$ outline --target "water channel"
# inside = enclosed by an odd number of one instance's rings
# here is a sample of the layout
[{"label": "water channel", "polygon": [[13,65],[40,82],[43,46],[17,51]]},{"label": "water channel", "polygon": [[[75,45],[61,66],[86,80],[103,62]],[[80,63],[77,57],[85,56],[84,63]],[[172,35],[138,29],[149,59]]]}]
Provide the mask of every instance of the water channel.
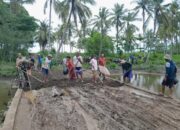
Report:
[{"label": "water channel", "polygon": [[[132,80],[131,83],[134,86],[145,89],[152,92],[156,92],[156,93],[160,92],[161,88],[161,84],[164,77],[163,75],[156,75],[140,74],[136,74],[138,75],[134,75]],[[173,95],[173,97],[180,99],[180,84],[179,82],[176,86],[175,84]],[[166,86],[166,96],[168,92],[168,89]],[[179,76],[178,74],[177,79],[180,80],[180,75]]]},{"label": "water channel", "polygon": [[10,79],[0,79],[0,111],[6,109],[8,103],[13,97],[16,90],[17,89],[12,89],[11,91],[11,95],[10,93],[9,89],[10,91],[11,81]]}]

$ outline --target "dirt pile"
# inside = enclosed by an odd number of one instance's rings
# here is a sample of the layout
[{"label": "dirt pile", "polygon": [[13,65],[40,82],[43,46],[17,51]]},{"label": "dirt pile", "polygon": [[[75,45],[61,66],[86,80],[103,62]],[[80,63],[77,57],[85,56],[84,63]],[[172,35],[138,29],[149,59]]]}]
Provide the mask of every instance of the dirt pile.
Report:
[{"label": "dirt pile", "polygon": [[155,96],[149,95],[145,93],[141,92],[140,93],[135,90],[128,88],[125,86],[121,86],[117,83],[109,81],[107,81],[103,87],[99,84],[94,85],[90,83],[90,80],[86,79],[84,83],[80,83],[72,82],[69,83],[65,80],[58,81],[55,85],[57,85],[57,90],[64,93],[63,96],[52,97],[52,88],[46,88],[38,90],[37,102],[31,112],[32,121],[31,122],[31,130],[180,130],[180,103],[171,99]]}]

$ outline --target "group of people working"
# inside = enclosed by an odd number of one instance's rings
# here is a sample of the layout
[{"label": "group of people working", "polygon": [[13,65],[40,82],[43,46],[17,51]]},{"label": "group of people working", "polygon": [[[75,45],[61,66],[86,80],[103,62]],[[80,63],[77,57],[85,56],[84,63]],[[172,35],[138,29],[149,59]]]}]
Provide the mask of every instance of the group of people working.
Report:
[{"label": "group of people working", "polygon": [[[79,54],[81,53],[76,53],[76,57],[75,55],[72,59],[70,56],[68,56],[64,59],[63,60],[64,67],[63,70],[64,70],[63,73],[66,74],[68,73],[69,77],[70,80],[77,79],[79,79],[79,75],[80,77],[81,82],[83,82],[83,68],[82,70],[83,59],[81,55]],[[110,74],[110,73],[106,67],[106,60],[103,53],[102,55],[101,53],[101,55],[98,60],[96,57],[97,56],[92,56],[90,61],[89,63],[91,66],[92,76],[93,74],[92,79],[95,84],[97,81],[97,77],[98,71],[99,69],[100,74],[103,79],[102,80],[106,77],[105,76],[111,75]]]},{"label": "group of people working", "polygon": [[18,75],[22,73],[23,73],[24,76],[27,83],[26,87],[27,86],[29,86],[28,75],[30,76],[32,75],[31,73],[32,69],[36,69],[42,71],[43,77],[43,81],[46,82],[48,81],[48,78],[49,72],[52,56],[50,53],[47,57],[43,58],[38,54],[37,59],[38,63],[36,68],[35,63],[35,59],[34,55],[30,54],[29,53],[29,57],[25,57],[20,53],[19,53],[17,58],[16,61],[16,66],[18,74]]},{"label": "group of people working", "polygon": [[[63,59],[63,72],[64,74],[68,74],[69,79],[72,80],[76,80],[80,79],[81,82],[83,82],[83,67],[82,69],[83,63],[83,59],[79,52],[72,58],[69,56]],[[178,81],[176,78],[177,68],[175,64],[172,60],[170,55],[166,54],[164,58],[166,62],[165,67],[165,76],[162,82],[162,90],[160,94],[160,95],[164,95],[165,91],[165,87],[166,85],[169,89],[169,96],[171,96],[173,91],[173,87]],[[109,71],[106,67],[106,59],[102,53],[101,55],[98,59],[96,56],[92,56],[89,63],[91,66],[92,76],[92,80],[95,84],[96,83],[99,76],[100,81],[102,81],[107,77],[105,76],[110,76],[110,72]],[[22,70],[25,78],[27,81],[28,79],[27,75],[31,75],[31,70],[34,66],[35,60],[33,56],[31,55],[30,54],[28,58],[23,57],[20,52],[16,60],[16,66],[17,68]],[[41,70],[41,71],[43,75],[43,81],[46,83],[48,80],[51,63],[52,59],[52,55],[50,53],[47,57],[43,58],[39,55],[38,55],[37,59],[38,63],[37,65],[37,69]],[[123,59],[119,62],[122,67],[123,75],[123,81],[126,82],[130,82],[133,76],[132,71],[132,64]]]}]

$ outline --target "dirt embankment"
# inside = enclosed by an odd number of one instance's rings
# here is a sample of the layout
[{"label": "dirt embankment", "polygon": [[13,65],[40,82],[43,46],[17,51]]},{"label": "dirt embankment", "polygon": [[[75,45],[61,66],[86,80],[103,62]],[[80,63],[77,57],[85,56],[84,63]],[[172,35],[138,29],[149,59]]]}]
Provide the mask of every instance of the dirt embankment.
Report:
[{"label": "dirt embankment", "polygon": [[56,85],[58,91],[63,93],[63,96],[52,97],[51,87],[45,88],[38,90],[38,94],[35,106],[30,110],[31,120],[30,129],[33,130],[180,130],[180,103],[171,99],[151,95],[131,89],[126,86],[120,86],[118,83],[110,81],[106,81],[102,87],[100,83],[95,85],[90,83],[91,79],[85,79],[85,83],[69,82],[65,78],[60,80],[55,80],[49,83],[48,86],[52,86]]}]

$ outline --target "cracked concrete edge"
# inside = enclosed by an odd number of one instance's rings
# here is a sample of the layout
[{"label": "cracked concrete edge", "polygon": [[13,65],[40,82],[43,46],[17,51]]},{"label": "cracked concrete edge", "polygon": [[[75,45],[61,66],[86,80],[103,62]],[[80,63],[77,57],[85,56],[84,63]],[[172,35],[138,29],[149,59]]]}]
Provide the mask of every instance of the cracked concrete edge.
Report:
[{"label": "cracked concrete edge", "polygon": [[14,129],[14,125],[17,111],[18,107],[22,94],[22,89],[18,89],[16,92],[16,93],[7,112],[4,123],[3,122],[3,126],[4,127],[0,128],[0,130],[12,130]]}]

